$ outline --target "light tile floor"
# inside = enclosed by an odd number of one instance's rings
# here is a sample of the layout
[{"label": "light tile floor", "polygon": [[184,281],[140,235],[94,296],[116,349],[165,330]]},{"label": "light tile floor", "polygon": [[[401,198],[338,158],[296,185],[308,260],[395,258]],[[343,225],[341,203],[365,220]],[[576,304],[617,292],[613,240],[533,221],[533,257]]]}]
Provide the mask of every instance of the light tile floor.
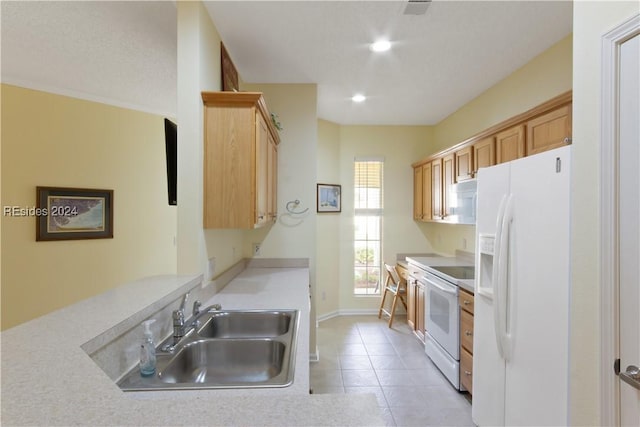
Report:
[{"label": "light tile floor", "polygon": [[424,352],[424,347],[412,333],[406,324],[406,317],[395,316],[392,330],[388,328],[386,319],[379,319],[375,316],[341,316],[321,322],[317,331],[317,338],[320,362],[311,363],[310,372],[311,387],[314,393],[372,393],[376,396],[387,426],[473,426],[468,394],[456,391]]}]

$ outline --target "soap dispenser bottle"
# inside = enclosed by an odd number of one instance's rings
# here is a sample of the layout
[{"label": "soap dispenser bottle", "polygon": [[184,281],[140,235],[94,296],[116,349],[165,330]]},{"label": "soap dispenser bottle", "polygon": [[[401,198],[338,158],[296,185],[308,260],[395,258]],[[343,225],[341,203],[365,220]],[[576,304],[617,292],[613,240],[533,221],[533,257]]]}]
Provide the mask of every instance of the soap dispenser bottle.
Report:
[{"label": "soap dispenser bottle", "polygon": [[155,374],[156,366],[156,362],[155,345],[150,327],[153,322],[155,322],[155,319],[151,319],[143,322],[144,332],[144,338],[140,347],[140,372],[143,377],[151,376]]}]

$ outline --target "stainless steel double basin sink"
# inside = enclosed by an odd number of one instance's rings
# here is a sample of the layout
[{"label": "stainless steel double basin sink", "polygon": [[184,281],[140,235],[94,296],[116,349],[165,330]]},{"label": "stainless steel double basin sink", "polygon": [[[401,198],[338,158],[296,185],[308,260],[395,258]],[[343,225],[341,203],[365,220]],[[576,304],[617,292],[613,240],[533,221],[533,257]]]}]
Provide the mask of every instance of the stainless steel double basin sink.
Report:
[{"label": "stainless steel double basin sink", "polygon": [[195,324],[175,346],[171,352],[161,352],[162,345],[158,346],[156,373],[149,377],[141,377],[138,365],[129,371],[117,384],[123,391],[236,388],[286,387],[293,382],[295,359],[295,343],[298,326],[298,310],[207,310],[198,316],[198,320]]}]

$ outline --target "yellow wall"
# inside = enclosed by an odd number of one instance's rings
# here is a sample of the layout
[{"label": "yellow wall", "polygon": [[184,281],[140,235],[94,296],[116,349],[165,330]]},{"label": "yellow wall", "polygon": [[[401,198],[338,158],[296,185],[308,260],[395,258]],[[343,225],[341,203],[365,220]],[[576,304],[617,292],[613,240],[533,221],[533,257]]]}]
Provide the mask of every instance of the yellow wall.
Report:
[{"label": "yellow wall", "polygon": [[[340,277],[338,265],[340,258],[340,214],[323,214],[317,216],[316,229],[317,270],[316,283],[316,309],[318,314],[323,315],[339,311],[340,287]],[[318,120],[318,142],[317,175],[319,183],[337,184],[341,182],[340,171],[340,125],[323,120]],[[315,210],[316,206],[310,206],[310,209]]]},{"label": "yellow wall", "polygon": [[243,232],[239,230],[204,230],[202,221],[203,203],[203,144],[204,136],[202,91],[220,91],[220,37],[202,2],[177,2],[178,16],[178,163],[178,272],[186,274],[208,273],[207,263],[210,258],[215,258],[215,277],[243,258]]},{"label": "yellow wall", "polygon": [[318,312],[320,316],[338,312],[353,312],[375,308],[379,302],[379,298],[354,297],[351,286],[353,257],[352,250],[353,216],[352,190],[353,178],[352,163],[355,156],[381,156],[385,158],[385,229],[384,233],[385,261],[393,261],[398,252],[436,252],[453,255],[456,249],[475,252],[475,226],[432,223],[417,223],[412,220],[413,180],[412,170],[408,165],[420,159],[464,140],[493,125],[525,111],[572,88],[572,36],[568,36],[495,85],[435,126],[414,127],[400,126],[343,126],[320,120],[318,128],[318,181],[340,182],[343,187],[342,213],[338,216],[319,215],[317,226],[318,270],[317,280]]},{"label": "yellow wall", "polygon": [[354,177],[353,164],[355,157],[384,157],[384,205],[383,238],[384,252],[383,257],[386,262],[394,263],[399,252],[431,252],[431,246],[412,219],[413,179],[412,162],[426,155],[431,138],[432,129],[427,126],[352,126],[338,125],[320,120],[319,124],[318,149],[318,180],[324,183],[338,183],[342,185],[342,212],[338,214],[318,214],[317,235],[318,261],[319,270],[317,286],[319,316],[341,313],[352,313],[375,310],[379,304],[379,297],[353,296],[353,267],[354,263],[353,244],[353,181]]},{"label": "yellow wall", "polygon": [[176,272],[176,249],[173,242],[176,232],[176,208],[167,204],[166,171],[163,117],[87,101],[6,85],[2,85],[2,206],[35,206],[36,186],[52,186],[114,189],[114,239],[35,242],[35,217],[2,217],[2,328],[5,329],[143,276]]},{"label": "yellow wall", "polygon": [[524,112],[560,94],[572,89],[572,36],[569,35],[490,88],[436,125],[434,129],[435,144],[432,148],[436,152],[458,143],[492,126],[520,113]]},{"label": "yellow wall", "polygon": [[[315,198],[316,170],[315,159],[317,155],[317,89],[315,84],[254,84],[244,83],[242,90],[262,92],[270,112],[278,115],[283,128],[279,133],[281,141],[278,147],[278,166],[277,211],[280,216],[273,226],[245,232],[245,251],[250,255],[252,243],[261,243],[261,254],[257,258],[309,258],[312,278],[314,276],[316,251],[315,241],[316,235]],[[300,208],[310,208],[306,216],[288,216],[286,210],[286,202],[300,199]]]},{"label": "yellow wall", "polygon": [[[429,148],[429,154],[435,153],[458,143],[492,126],[518,114],[522,113],[560,94],[572,89],[572,49],[573,36],[569,35],[545,51],[439,123],[434,128],[434,142]],[[445,254],[452,254],[458,249],[475,252],[475,227],[471,226],[432,223],[419,224],[422,231],[432,243],[436,251]]]},{"label": "yellow wall", "polygon": [[[610,1],[590,2],[574,1],[574,15],[573,122],[572,201],[572,239],[571,320],[572,329],[570,347],[570,412],[572,425],[601,425],[599,408],[600,342],[599,326],[600,282],[599,256],[600,202],[598,197],[601,123],[601,36],[639,12],[638,1],[616,2]],[[606,369],[610,369],[610,362],[605,362]]]},{"label": "yellow wall", "polygon": [[[278,219],[274,225],[256,230],[246,231],[244,236],[245,246],[245,253],[252,257],[252,243],[261,243],[261,254],[255,258],[309,258],[310,288],[312,297],[311,318],[316,317],[316,234],[315,195],[317,143],[317,88],[315,84],[253,84],[243,83],[242,90],[262,92],[270,112],[278,115],[283,128],[279,132],[281,141],[278,147],[278,170],[277,203]],[[285,208],[288,201],[300,200],[300,208],[310,208],[306,215],[289,215]],[[316,353],[315,323],[312,323],[310,333],[310,353]]]}]

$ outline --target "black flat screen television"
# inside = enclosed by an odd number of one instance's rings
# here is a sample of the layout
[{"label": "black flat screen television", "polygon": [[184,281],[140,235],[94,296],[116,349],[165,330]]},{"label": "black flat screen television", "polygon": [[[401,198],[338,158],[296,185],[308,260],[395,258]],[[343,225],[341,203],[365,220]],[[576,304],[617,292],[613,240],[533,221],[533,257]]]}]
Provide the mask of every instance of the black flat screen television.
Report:
[{"label": "black flat screen television", "polygon": [[177,205],[177,125],[168,119],[164,118],[165,138],[166,160],[167,177],[168,201],[169,205]]}]

